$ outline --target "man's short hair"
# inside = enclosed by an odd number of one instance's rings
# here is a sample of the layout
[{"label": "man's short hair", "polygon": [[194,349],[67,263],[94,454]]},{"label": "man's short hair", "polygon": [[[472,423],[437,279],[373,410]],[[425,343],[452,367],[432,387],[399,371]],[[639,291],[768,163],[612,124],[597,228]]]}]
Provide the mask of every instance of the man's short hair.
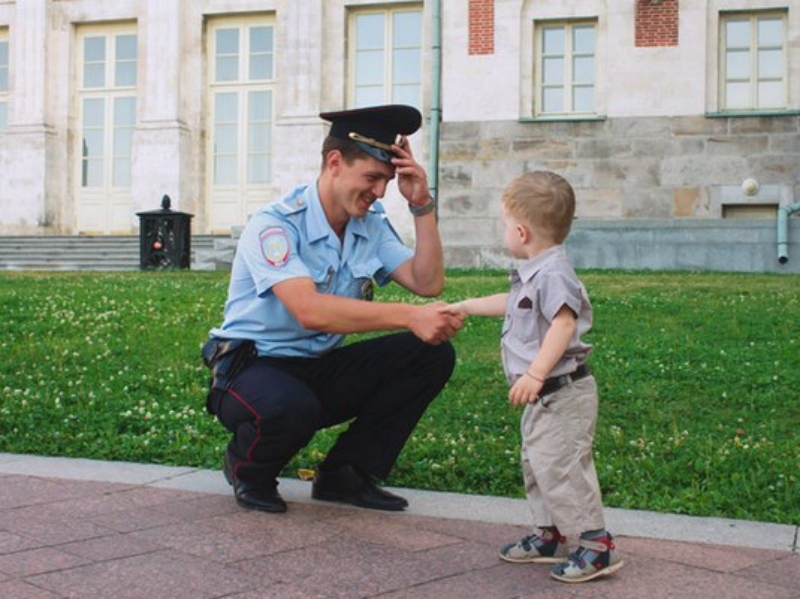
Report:
[{"label": "man's short hair", "polygon": [[359,145],[352,141],[335,137],[328,135],[323,142],[322,149],[322,166],[324,166],[327,156],[330,152],[335,150],[340,152],[345,162],[348,166],[353,164],[357,159],[366,159],[369,155],[361,149]]}]

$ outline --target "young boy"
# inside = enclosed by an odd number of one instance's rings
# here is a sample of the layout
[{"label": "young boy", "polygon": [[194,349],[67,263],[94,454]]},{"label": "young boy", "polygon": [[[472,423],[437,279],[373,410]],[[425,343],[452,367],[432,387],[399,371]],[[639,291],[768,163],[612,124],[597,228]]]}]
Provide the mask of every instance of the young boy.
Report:
[{"label": "young boy", "polygon": [[[585,288],[578,279],[562,244],[569,233],[575,210],[574,190],[564,178],[549,171],[536,171],[517,177],[504,191],[502,197],[506,247],[513,257],[522,261],[512,273],[510,292],[461,301],[450,306],[457,314],[483,316],[505,316],[501,338],[503,367],[510,385],[509,400],[515,406],[525,406],[521,421],[522,444],[521,457],[526,494],[536,527],[531,535],[501,548],[501,559],[518,563],[552,563],[551,577],[564,582],[583,582],[616,572],[624,563],[615,553],[612,537],[605,529],[602,501],[593,459],[593,441],[598,409],[597,385],[585,361],[591,348],[580,339],[592,326],[592,309]],[[567,537],[579,536],[577,549],[569,554]]]}]

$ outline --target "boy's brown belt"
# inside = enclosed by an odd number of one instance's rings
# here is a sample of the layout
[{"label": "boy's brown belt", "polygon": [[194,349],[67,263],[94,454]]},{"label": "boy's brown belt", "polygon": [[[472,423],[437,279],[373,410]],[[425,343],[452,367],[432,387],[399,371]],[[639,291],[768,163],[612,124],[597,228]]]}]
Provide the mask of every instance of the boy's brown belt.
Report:
[{"label": "boy's brown belt", "polygon": [[578,366],[574,373],[548,378],[543,385],[539,393],[540,397],[548,395],[553,393],[572,382],[576,381],[591,375],[591,370],[587,365],[583,364]]}]

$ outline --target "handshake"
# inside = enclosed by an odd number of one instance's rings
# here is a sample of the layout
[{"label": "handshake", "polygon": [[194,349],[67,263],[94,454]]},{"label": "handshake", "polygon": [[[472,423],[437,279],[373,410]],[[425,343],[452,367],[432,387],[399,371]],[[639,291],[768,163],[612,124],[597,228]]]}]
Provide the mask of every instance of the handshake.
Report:
[{"label": "handshake", "polygon": [[433,344],[439,344],[454,337],[461,328],[467,316],[504,316],[507,292],[486,297],[466,299],[455,303],[435,302],[416,307],[418,312],[409,329],[423,341]]},{"label": "handshake", "polygon": [[422,305],[410,306],[410,320],[407,327],[410,331],[423,341],[433,345],[437,345],[453,338],[462,327],[466,315],[445,302],[434,302]]}]

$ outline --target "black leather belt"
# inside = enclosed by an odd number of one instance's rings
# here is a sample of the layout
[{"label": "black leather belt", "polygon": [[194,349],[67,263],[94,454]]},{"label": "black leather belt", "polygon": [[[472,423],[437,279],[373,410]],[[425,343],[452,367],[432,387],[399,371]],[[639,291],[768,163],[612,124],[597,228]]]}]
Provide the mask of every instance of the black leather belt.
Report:
[{"label": "black leather belt", "polygon": [[572,373],[546,379],[539,393],[540,397],[551,394],[571,383],[591,375],[591,370],[587,365],[582,364]]}]

